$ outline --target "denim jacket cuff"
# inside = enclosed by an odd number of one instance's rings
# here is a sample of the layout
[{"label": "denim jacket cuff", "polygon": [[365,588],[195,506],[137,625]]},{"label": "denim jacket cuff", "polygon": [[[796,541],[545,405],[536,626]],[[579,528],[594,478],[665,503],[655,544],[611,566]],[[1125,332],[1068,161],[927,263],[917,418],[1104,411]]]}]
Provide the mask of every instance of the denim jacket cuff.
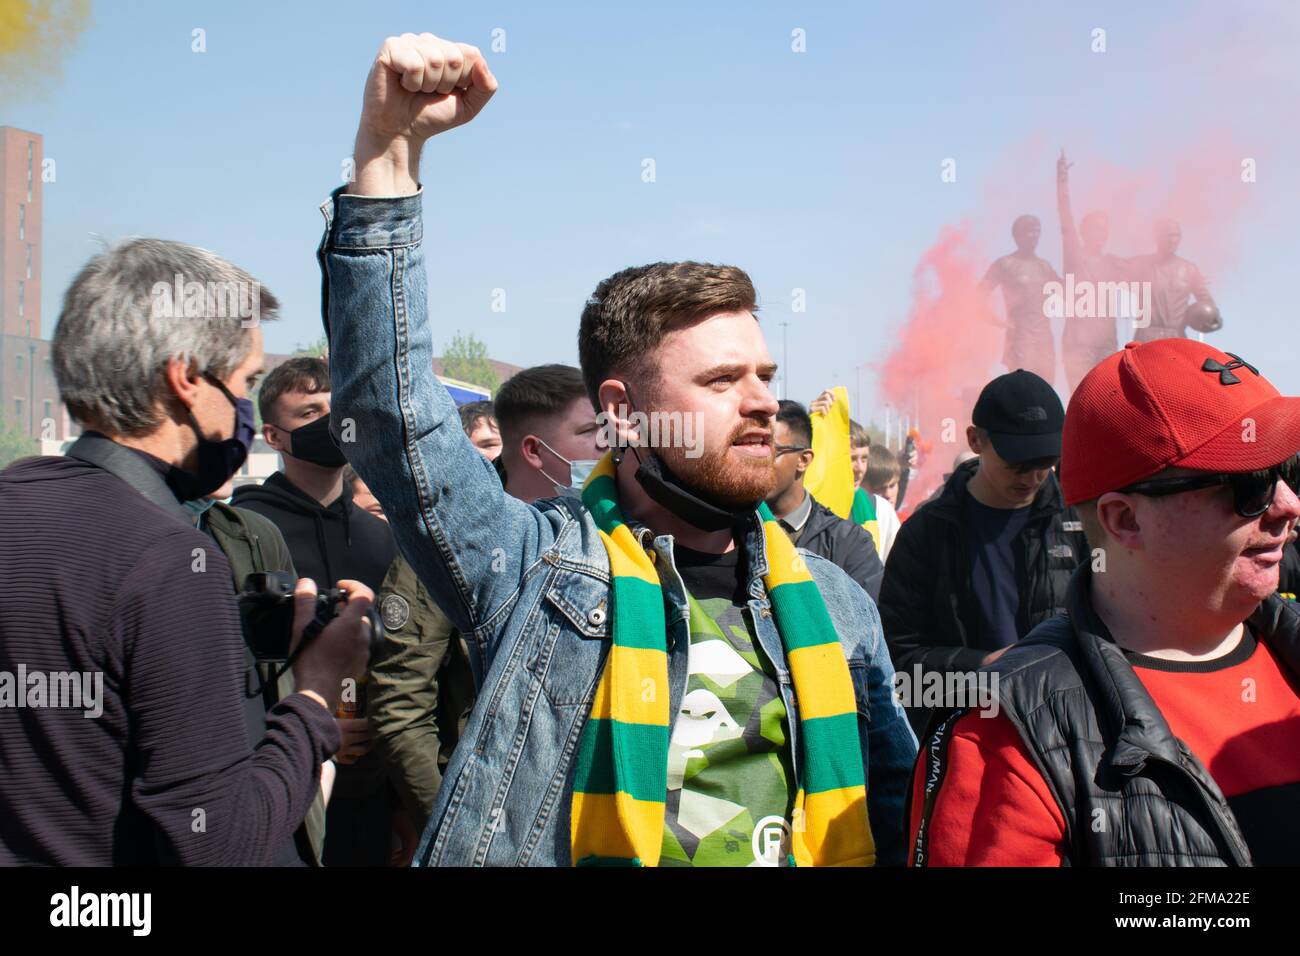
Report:
[{"label": "denim jacket cuff", "polygon": [[345,186],[340,186],[331,193],[329,199],[320,205],[320,209],[326,221],[325,250],[353,250],[384,249],[418,245],[422,242],[422,185],[414,195],[391,197],[362,196],[344,193]]}]

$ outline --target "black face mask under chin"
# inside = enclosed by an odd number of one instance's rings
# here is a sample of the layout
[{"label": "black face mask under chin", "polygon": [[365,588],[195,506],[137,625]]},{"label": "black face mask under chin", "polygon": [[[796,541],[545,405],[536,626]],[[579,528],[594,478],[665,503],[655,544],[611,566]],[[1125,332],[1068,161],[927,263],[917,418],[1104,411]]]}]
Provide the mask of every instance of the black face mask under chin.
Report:
[{"label": "black face mask under chin", "polygon": [[[711,532],[727,529],[740,529],[759,503],[736,508],[723,508],[709,501],[674,474],[652,448],[644,457],[638,453],[635,446],[630,446],[639,464],[634,477],[651,499],[671,513],[698,529]],[[635,403],[629,388],[623,383],[629,402]]]},{"label": "black face mask under chin", "polygon": [[650,498],[673,514],[699,529],[709,532],[740,528],[758,504],[731,509],[722,508],[706,500],[676,477],[657,455],[652,452],[643,457],[634,451],[639,463],[635,478]]}]

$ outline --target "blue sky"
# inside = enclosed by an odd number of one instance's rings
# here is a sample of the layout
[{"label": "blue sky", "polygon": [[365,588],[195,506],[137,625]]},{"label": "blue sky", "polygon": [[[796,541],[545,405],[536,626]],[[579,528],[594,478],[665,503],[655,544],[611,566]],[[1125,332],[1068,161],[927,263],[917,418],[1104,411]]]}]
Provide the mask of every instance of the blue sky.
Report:
[{"label": "blue sky", "polygon": [[[1234,264],[1213,277],[1230,332],[1212,340],[1255,361],[1284,391],[1300,394],[1292,221],[1300,208],[1300,151],[1292,131],[1298,72],[1287,49],[1298,34],[1295,4],[1099,3],[885,3],[661,2],[653,4],[138,2],[93,5],[92,21],[62,55],[62,65],[9,90],[0,101],[0,123],[42,132],[58,178],[46,188],[44,334],[50,336],[64,287],[101,238],[156,234],[213,248],[259,277],[283,302],[283,320],[266,328],[270,351],[285,351],[319,336],[318,205],[338,181],[355,132],[362,80],[384,36],[423,29],[484,48],[502,89],[477,122],[431,142],[424,160],[426,234],[437,349],[458,329],[479,334],[495,357],[522,365],[575,359],[580,305],[601,278],[632,263],[689,258],[735,263],[750,271],[763,299],[762,317],[776,360],[783,361],[780,321],[789,321],[789,395],[805,399],[836,380],[856,392],[855,366],[883,360],[908,309],[914,263],[943,225],[968,219],[992,252],[1007,252],[1007,196],[1045,221],[1041,253],[1059,264],[1050,161],[1061,142],[1085,163],[1138,166],[1176,152],[1203,130],[1223,130],[1260,162],[1250,210],[1230,225]],[[957,158],[958,182],[940,183],[939,163]],[[1105,55],[1088,49],[1094,26],[1108,31]],[[806,289],[807,312],[789,311],[793,288]],[[791,31],[806,30],[807,53],[791,52]],[[1196,261],[1198,236],[1186,229],[1182,252]],[[191,52],[192,29],[206,30],[206,53]],[[864,404],[874,399],[874,371],[862,377]],[[641,181],[645,158],[656,161],[656,182]],[[505,31],[506,52],[489,50],[497,28]],[[506,312],[490,309],[497,288],[506,291]],[[1027,151],[1046,158],[1030,169],[1019,164]]]}]

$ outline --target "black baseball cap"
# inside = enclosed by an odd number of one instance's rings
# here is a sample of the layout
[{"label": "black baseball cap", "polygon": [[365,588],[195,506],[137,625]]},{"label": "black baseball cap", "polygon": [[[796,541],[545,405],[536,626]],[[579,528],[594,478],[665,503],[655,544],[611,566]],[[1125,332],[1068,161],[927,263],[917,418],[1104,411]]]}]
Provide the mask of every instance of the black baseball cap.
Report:
[{"label": "black baseball cap", "polygon": [[1050,384],[1038,375],[1021,368],[993,379],[984,387],[972,411],[972,423],[987,431],[993,446],[999,457],[1013,463],[1060,457],[1065,414],[1060,398]]}]

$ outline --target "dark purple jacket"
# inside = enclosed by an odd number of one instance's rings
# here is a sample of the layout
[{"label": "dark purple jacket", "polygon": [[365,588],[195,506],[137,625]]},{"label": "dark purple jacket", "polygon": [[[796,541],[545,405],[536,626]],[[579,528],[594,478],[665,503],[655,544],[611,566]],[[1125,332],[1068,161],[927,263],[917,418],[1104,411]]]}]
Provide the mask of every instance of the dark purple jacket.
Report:
[{"label": "dark purple jacket", "polygon": [[[340,746],[337,725],[324,708],[302,694],[293,694],[266,714],[266,732],[256,750],[249,744],[244,715],[244,645],[227,560],[211,538],[196,530],[164,482],[157,462],[96,435],[78,442],[108,458],[104,467],[71,457],[26,458],[0,473],[0,714],[0,865],[265,865],[302,820],[318,788],[319,765]],[[42,680],[47,688],[42,707],[35,691]]]}]

